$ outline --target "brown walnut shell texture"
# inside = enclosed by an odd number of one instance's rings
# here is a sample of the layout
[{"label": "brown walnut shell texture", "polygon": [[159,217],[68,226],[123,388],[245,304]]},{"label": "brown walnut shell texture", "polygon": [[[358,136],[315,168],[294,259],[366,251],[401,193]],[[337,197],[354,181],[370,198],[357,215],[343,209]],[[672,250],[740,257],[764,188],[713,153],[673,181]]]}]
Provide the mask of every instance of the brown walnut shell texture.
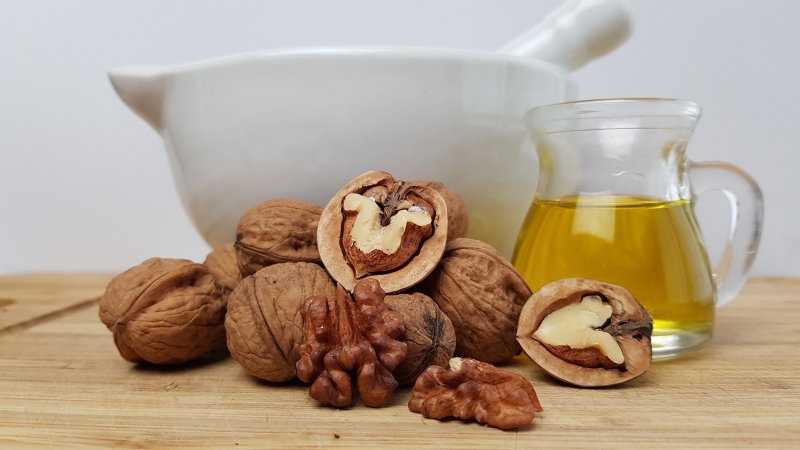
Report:
[{"label": "brown walnut shell texture", "polygon": [[300,306],[305,299],[312,296],[324,296],[332,300],[336,292],[336,285],[324,269],[316,264],[302,263],[280,263],[269,266],[244,279],[230,295],[225,323],[228,348],[233,358],[239,362],[248,374],[272,382],[284,382],[296,377],[295,363],[300,359],[299,347],[303,341],[303,322],[299,310]]},{"label": "brown walnut shell texture", "polygon": [[[526,354],[538,365],[550,375],[567,383],[583,387],[597,387],[614,385],[636,378],[649,368],[652,356],[651,337],[653,326],[652,319],[644,308],[632,294],[622,287],[595,280],[580,278],[568,278],[549,283],[534,293],[521,311],[517,338]],[[603,360],[587,351],[578,351],[560,346],[553,348],[537,340],[533,334],[547,315],[570,304],[579,303],[584,296],[598,295],[612,306],[612,313],[609,323],[602,329],[614,337],[622,350],[624,361],[622,367],[597,367]]]},{"label": "brown walnut shell texture", "polygon": [[447,206],[448,222],[448,227],[447,240],[449,241],[458,238],[462,238],[467,236],[469,220],[468,210],[465,204],[459,195],[439,182],[435,182],[419,180],[416,180],[407,182],[410,184],[422,186],[434,189],[443,197]]},{"label": "brown walnut shell texture", "polygon": [[452,321],[456,331],[456,355],[494,364],[508,359],[520,353],[520,348],[516,340],[516,334],[519,314],[531,294],[530,288],[514,267],[491,246],[481,241],[468,238],[460,238],[448,242],[444,255],[436,270],[417,287],[419,291],[429,295]]},{"label": "brown walnut shell texture", "polygon": [[256,205],[247,210],[241,218],[237,227],[235,247],[240,271],[243,277],[251,275],[264,267],[281,262],[316,262],[320,260],[317,244],[317,227],[323,208],[312,203],[289,199],[271,199]]},{"label": "brown walnut shell texture", "polygon": [[[319,224],[317,241],[322,262],[333,278],[350,293],[359,279],[373,278],[378,281],[385,292],[391,294],[403,291],[417,284],[433,271],[440,259],[446,243],[448,225],[447,206],[443,198],[433,189],[408,184],[396,179],[386,172],[372,171],[359,176],[342,188],[331,200],[324,209]],[[410,253],[406,247],[399,250],[412,256],[401,266],[389,271],[369,274],[359,278],[343,247],[343,242],[348,215],[343,210],[344,198],[351,193],[361,194],[379,187],[385,187],[392,191],[401,191],[402,195],[416,196],[422,199],[434,209],[432,236],[422,240]]]},{"label": "brown walnut shell texture", "polygon": [[456,345],[455,330],[451,321],[441,310],[431,298],[424,294],[416,292],[387,295],[384,300],[388,308],[401,314],[405,324],[405,331],[399,340],[407,345],[407,353],[405,358],[393,371],[394,378],[401,384],[406,385],[413,384],[417,378],[428,366],[435,365],[446,366],[449,360],[453,357]]},{"label": "brown walnut shell texture", "polygon": [[122,357],[131,362],[148,362],[156,364],[176,364],[191,361],[222,345],[225,340],[224,320],[226,311],[226,296],[206,266],[188,260],[151,258],[112,279],[100,301],[99,312],[100,319],[113,333],[115,343]]},{"label": "brown walnut shell texture", "polygon": [[235,288],[243,278],[238,266],[234,245],[232,243],[221,246],[208,254],[203,264],[208,268],[210,272],[224,289],[225,293],[229,295]]}]

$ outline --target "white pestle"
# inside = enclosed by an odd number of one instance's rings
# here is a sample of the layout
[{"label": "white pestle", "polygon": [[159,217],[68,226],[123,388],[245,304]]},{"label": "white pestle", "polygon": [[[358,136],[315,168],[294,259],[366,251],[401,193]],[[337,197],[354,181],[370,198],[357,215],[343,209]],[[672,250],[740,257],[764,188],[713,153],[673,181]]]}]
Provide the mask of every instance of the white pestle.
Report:
[{"label": "white pestle", "polygon": [[631,23],[627,6],[623,0],[568,0],[547,16],[535,26],[497,50],[497,53],[531,58],[550,63],[570,71],[576,70],[593,60],[610,52],[626,41],[631,33]]}]

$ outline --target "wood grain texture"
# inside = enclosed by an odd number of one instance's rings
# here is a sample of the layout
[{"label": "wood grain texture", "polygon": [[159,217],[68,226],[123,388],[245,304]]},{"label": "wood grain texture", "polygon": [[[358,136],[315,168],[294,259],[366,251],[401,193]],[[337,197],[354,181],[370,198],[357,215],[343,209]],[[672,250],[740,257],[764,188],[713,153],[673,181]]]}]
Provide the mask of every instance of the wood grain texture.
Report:
[{"label": "wood grain texture", "polygon": [[114,274],[62,274],[27,274],[8,276],[0,276],[0,335],[33,325],[43,320],[47,320],[73,308],[79,308],[100,297]]},{"label": "wood grain texture", "polygon": [[[531,380],[545,409],[528,428],[505,432],[473,423],[429,420],[407,410],[410,388],[399,389],[392,406],[373,410],[358,403],[350,410],[323,409],[307,396],[307,386],[297,383],[270,385],[248,377],[233,359],[220,352],[193,364],[168,368],[131,365],[119,356],[108,331],[98,319],[94,304],[0,335],[0,447],[15,448],[67,447],[124,448],[520,448],[797,448],[800,438],[800,279],[751,279],[736,302],[719,310],[716,335],[709,346],[686,358],[655,364],[644,376],[616,388],[584,389],[568,387],[547,376],[521,355],[505,366]],[[29,290],[18,284],[16,299],[58,299],[97,295],[98,278],[88,278],[82,287],[78,275],[60,288],[51,283],[51,291],[34,294],[42,283],[33,275]],[[0,287],[0,299],[8,294]]]}]

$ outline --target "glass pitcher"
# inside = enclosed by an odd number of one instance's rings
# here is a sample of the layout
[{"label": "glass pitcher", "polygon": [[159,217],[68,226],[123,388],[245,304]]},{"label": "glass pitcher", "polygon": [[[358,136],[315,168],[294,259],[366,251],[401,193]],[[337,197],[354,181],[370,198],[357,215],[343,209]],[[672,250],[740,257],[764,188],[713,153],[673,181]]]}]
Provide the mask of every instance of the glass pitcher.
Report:
[{"label": "glass pitcher", "polygon": [[[513,255],[513,263],[534,291],[551,281],[569,277],[591,278],[626,287],[646,308],[654,320],[653,359],[668,359],[698,348],[712,337],[715,308],[732,300],[741,288],[758,249],[763,215],[762,193],[754,180],[743,171],[725,162],[690,162],[685,150],[702,110],[694,103],[667,99],[612,99],[565,103],[534,108],[524,118],[536,146],[540,165],[538,186],[532,206],[522,226]],[[695,194],[720,189],[730,201],[731,223],[723,256],[712,270],[694,215]]]}]

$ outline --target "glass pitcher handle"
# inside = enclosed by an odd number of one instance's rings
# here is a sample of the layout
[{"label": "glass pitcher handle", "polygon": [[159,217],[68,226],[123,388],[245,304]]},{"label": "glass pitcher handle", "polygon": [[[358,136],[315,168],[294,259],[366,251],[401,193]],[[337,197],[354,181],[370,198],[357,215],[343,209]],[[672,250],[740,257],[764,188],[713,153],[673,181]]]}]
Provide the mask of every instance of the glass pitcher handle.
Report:
[{"label": "glass pitcher handle", "polygon": [[763,198],[761,190],[753,178],[748,174],[734,165],[722,162],[691,162],[689,172],[693,189],[698,195],[709,190],[716,190],[722,192],[730,202],[731,210],[730,226],[723,253],[713,270],[717,289],[717,307],[731,302],[739,292],[746,281],[746,276],[755,258],[759,244],[763,221]]}]

